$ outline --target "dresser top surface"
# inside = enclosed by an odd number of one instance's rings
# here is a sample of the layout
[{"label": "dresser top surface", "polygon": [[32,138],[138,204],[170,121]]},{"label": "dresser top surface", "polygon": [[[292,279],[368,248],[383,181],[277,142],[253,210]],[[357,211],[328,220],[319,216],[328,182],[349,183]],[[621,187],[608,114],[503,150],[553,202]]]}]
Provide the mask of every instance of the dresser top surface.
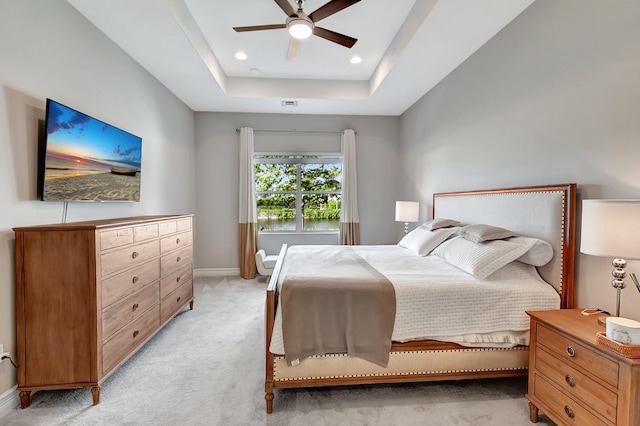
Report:
[{"label": "dresser top surface", "polygon": [[22,227],[16,227],[12,229],[16,232],[43,231],[52,230],[70,230],[97,229],[118,226],[138,225],[150,222],[185,218],[189,218],[193,216],[192,214],[179,214],[177,215],[152,215],[117,218],[92,220],[54,224],[50,224]]}]

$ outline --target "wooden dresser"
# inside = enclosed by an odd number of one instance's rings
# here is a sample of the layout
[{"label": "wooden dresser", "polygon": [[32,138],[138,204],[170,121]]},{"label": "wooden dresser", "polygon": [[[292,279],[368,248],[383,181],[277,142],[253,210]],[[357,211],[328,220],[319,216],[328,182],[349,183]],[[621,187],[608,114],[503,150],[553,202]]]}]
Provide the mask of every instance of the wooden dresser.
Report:
[{"label": "wooden dresser", "polygon": [[18,388],[23,409],[30,404],[32,390],[91,387],[94,405],[99,403],[100,384],[189,303],[193,310],[192,250],[193,232],[191,215],[148,216],[15,228],[16,293]]},{"label": "wooden dresser", "polygon": [[640,359],[626,358],[597,343],[596,333],[605,331],[604,327],[598,324],[598,315],[584,316],[579,308],[565,310],[528,312],[531,318],[531,332],[528,395],[531,422],[537,422],[539,409],[558,425],[607,425],[640,426]]}]

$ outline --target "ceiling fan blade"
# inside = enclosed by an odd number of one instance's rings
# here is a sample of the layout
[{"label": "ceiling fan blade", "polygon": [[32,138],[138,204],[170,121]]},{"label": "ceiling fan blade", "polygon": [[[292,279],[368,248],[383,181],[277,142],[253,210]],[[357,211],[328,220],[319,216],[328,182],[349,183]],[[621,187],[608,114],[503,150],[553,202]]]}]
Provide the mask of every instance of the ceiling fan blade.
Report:
[{"label": "ceiling fan blade", "polygon": [[287,60],[294,60],[298,59],[300,48],[302,41],[299,39],[292,37],[291,38],[289,49],[287,55]]},{"label": "ceiling fan blade", "polygon": [[291,5],[288,0],[274,0],[283,11],[290,17],[296,17],[297,15],[296,11]]},{"label": "ceiling fan blade", "polygon": [[307,16],[315,23],[340,11],[360,1],[361,0],[332,0],[319,8]]},{"label": "ceiling fan blade", "polygon": [[313,34],[320,37],[344,46],[350,48],[357,42],[357,39],[341,34],[316,26],[313,30]]},{"label": "ceiling fan blade", "polygon": [[256,31],[263,30],[280,29],[284,29],[286,28],[286,24],[274,24],[270,25],[249,26],[237,27],[233,27],[233,29],[237,32]]}]

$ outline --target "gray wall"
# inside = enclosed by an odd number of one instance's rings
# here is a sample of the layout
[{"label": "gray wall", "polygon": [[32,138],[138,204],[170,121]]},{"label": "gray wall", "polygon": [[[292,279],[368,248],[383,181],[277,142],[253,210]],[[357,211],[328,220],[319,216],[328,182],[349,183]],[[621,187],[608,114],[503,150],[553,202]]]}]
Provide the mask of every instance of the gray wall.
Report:
[{"label": "gray wall", "polygon": [[[600,198],[640,198],[640,83],[640,1],[572,1],[538,0],[401,117],[403,180],[415,189],[413,197],[430,204],[433,192],[575,182],[579,184],[579,199]],[[611,259],[594,257],[580,254],[578,258],[577,283],[577,305],[583,307],[599,307],[615,312],[615,291],[611,286]],[[628,278],[628,287],[622,294],[622,315],[640,320],[640,295]],[[626,270],[640,272],[640,261],[630,261]]]},{"label": "gray wall", "polygon": [[[63,202],[38,202],[36,194],[38,120],[44,120],[45,99],[49,97],[143,137],[141,203],[69,203],[67,221],[150,214],[195,213],[195,180],[194,113],[63,0],[0,0],[0,206],[0,343],[15,357],[15,317],[14,240],[13,227],[49,223],[58,223],[62,220]],[[15,385],[15,371],[8,361],[0,364],[0,395]]]},{"label": "gray wall", "polygon": [[[358,196],[362,244],[379,244],[397,242],[401,236],[403,224],[394,223],[394,210],[399,187],[399,154],[398,150],[399,117],[385,117],[309,115],[216,113],[196,113],[195,123],[196,133],[197,182],[196,253],[195,268],[231,268],[230,273],[238,269],[238,192],[239,138],[236,128],[251,127],[257,130],[289,130],[340,131],[349,128],[356,129]],[[261,234],[258,246],[276,254],[282,243],[300,243],[337,244],[337,236],[296,237],[291,235],[270,237]],[[300,140],[315,139],[313,135],[300,134]],[[255,133],[256,145],[259,138],[268,136]]]}]

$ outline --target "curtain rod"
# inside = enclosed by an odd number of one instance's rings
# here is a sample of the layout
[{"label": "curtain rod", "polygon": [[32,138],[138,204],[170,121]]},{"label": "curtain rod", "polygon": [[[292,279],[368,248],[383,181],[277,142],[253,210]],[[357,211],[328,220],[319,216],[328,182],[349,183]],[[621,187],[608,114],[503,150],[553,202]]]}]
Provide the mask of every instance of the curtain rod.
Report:
[{"label": "curtain rod", "polygon": [[[258,132],[261,133],[305,133],[328,134],[342,134],[344,131],[325,131],[303,130],[296,130],[298,129],[290,130],[265,130],[253,129],[254,133]],[[241,129],[236,129],[236,132],[239,133]],[[356,135],[358,131],[354,131]]]}]

